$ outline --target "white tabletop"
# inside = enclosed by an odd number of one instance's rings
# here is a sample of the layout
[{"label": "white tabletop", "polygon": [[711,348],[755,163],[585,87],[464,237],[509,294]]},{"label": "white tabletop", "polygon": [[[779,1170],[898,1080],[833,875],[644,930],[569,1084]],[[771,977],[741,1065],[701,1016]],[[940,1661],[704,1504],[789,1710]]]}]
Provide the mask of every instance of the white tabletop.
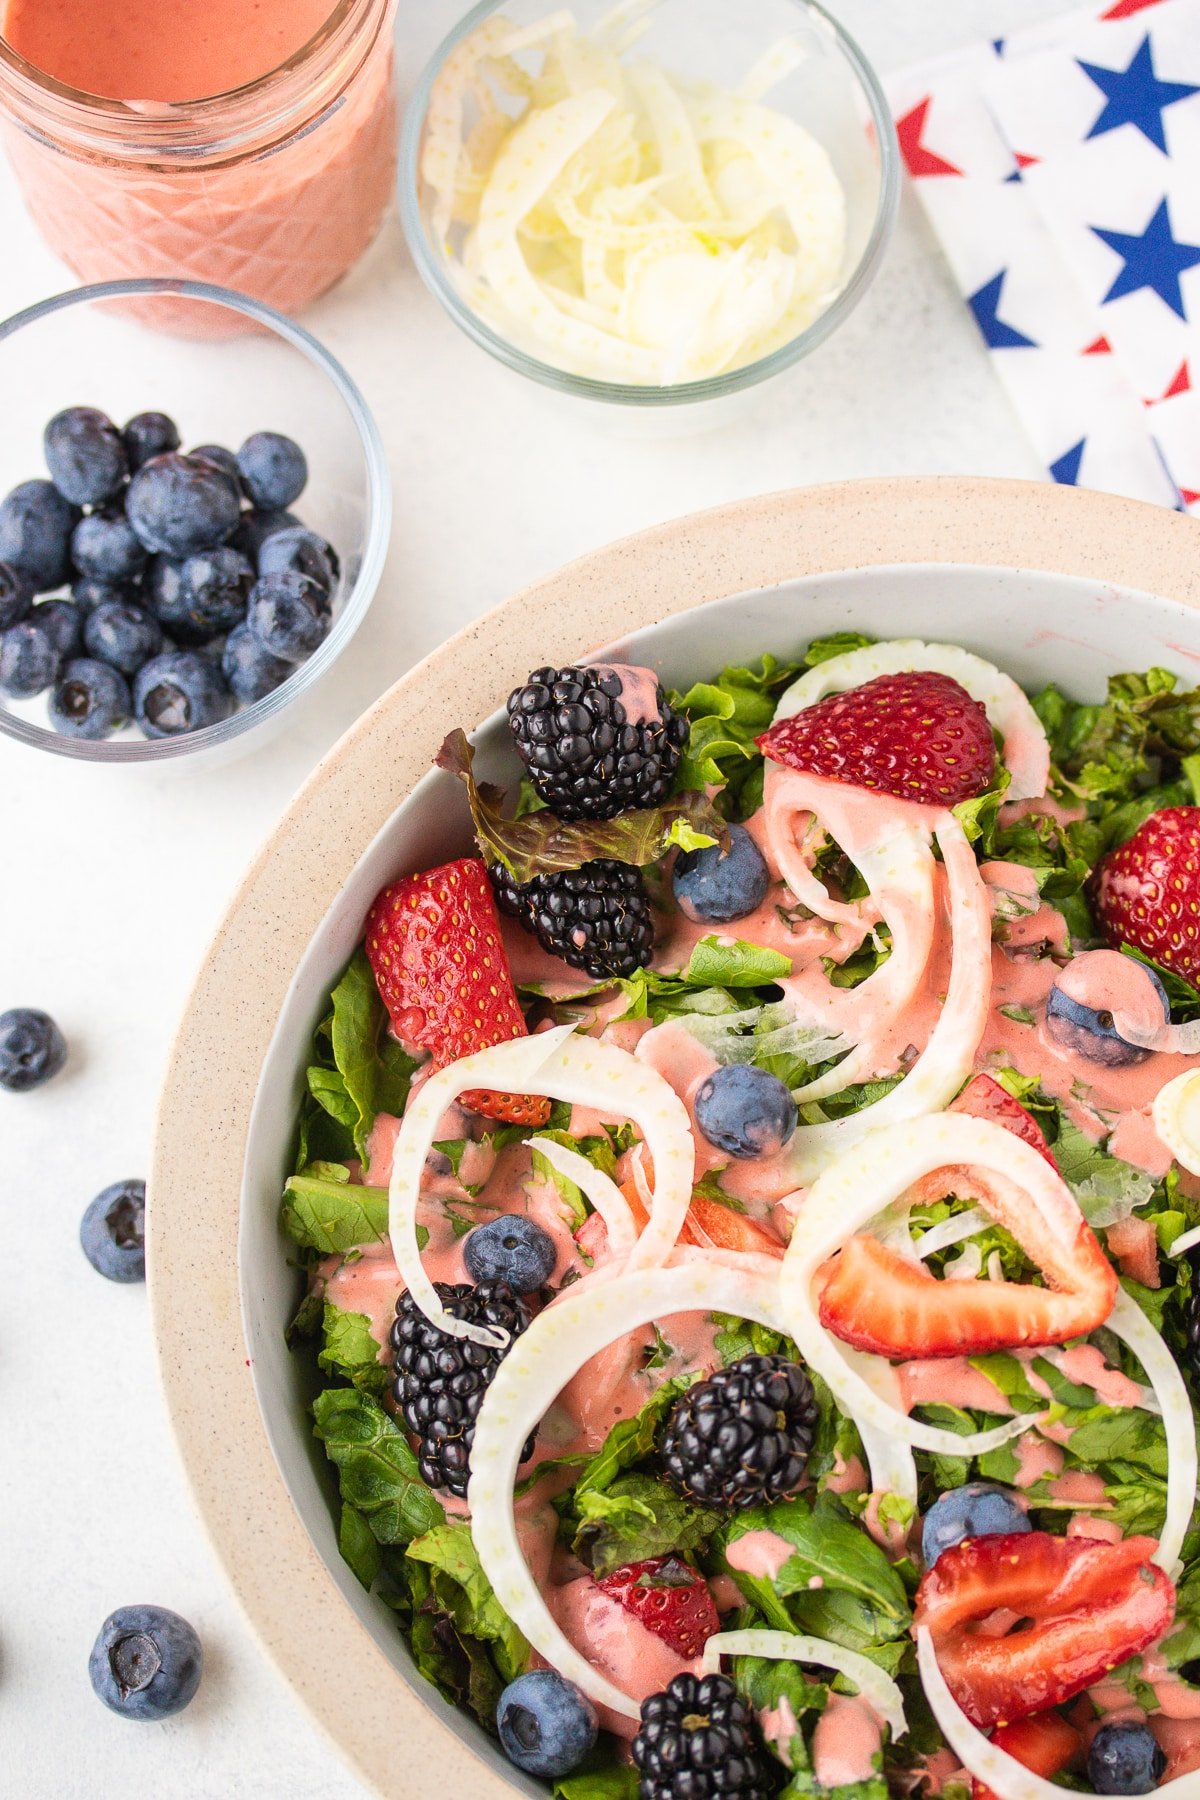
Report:
[{"label": "white tabletop", "polygon": [[[493,366],[444,319],[411,268],[394,218],[357,272],[305,318],[356,375],[381,425],[393,472],[397,516],[389,567],[372,613],[303,725],[245,763],[181,781],[90,769],[0,743],[0,1006],[40,1005],[58,1017],[72,1044],[70,1072],[37,1094],[0,1100],[8,1284],[0,1317],[0,1793],[61,1800],[137,1800],[163,1793],[201,1800],[287,1795],[288,1800],[354,1800],[363,1793],[261,1654],[199,1530],[171,1438],[155,1374],[145,1292],[100,1280],[78,1251],[77,1224],[87,1201],[109,1181],[144,1174],[161,1067],[193,974],[242,869],[312,765],[378,693],[443,638],[526,582],[568,559],[643,526],[739,496],[841,478],[895,473],[1040,474],[910,194],[874,289],[843,330],[749,420],[682,443],[631,443],[599,432],[588,408],[554,408]],[[103,1617],[118,1604],[164,1603],[191,1619],[205,1643],[206,1677],[191,1709],[169,1724],[136,1727],[105,1712],[89,1690],[86,1655]],[[882,71],[1067,10],[1050,0],[832,0]],[[72,285],[28,223],[8,173],[0,167],[0,313]],[[400,69],[403,90],[463,8],[458,0],[401,0]]]}]

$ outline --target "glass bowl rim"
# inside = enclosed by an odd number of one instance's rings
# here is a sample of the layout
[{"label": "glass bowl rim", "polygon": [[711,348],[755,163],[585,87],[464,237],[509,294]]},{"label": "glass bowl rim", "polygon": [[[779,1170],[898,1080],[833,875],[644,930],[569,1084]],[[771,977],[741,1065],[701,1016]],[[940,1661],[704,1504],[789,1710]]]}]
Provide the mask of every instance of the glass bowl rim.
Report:
[{"label": "glass bowl rim", "polygon": [[356,632],[376,593],[385,563],[392,521],[392,499],[386,454],[377,423],[360,390],[341,362],[310,332],[262,301],[216,284],[184,279],[146,277],[88,284],[53,295],[0,321],[0,344],[15,336],[24,328],[74,306],[139,297],[176,297],[224,307],[266,328],[300,354],[328,380],[351,416],[364,457],[366,505],[361,566],[330,632],[312,656],[271,693],[216,724],[185,736],[168,738],[87,740],[67,737],[0,709],[0,733],[32,747],[78,761],[117,764],[167,761],[225,745],[278,715],[310,688],[333,666]]},{"label": "glass bowl rim", "polygon": [[852,273],[830,306],[807,328],[777,350],[743,367],[701,380],[665,386],[619,383],[574,375],[525,353],[480,318],[446,277],[430,245],[420,202],[420,146],[434,83],[448,58],[476,28],[504,7],[507,0],[479,0],[437,47],[423,70],[410,99],[402,129],[398,173],[400,217],[409,249],[422,280],[459,328],[478,346],[510,369],[549,388],[600,403],[647,408],[685,405],[721,398],[753,387],[792,367],[832,335],[856,307],[875,276],[892,233],[899,205],[901,158],[894,122],[880,78],[854,38],[820,0],[790,0],[800,11],[818,18],[857,80],[868,103],[880,160],[879,195],[870,233]]}]

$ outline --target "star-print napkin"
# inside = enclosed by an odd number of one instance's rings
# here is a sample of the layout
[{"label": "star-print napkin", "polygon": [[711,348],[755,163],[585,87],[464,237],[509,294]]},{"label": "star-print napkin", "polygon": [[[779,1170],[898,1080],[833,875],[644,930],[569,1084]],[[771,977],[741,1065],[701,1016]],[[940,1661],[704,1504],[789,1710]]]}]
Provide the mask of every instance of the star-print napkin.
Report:
[{"label": "star-print napkin", "polygon": [[889,85],[901,148],[910,175],[1012,399],[1053,479],[1200,511],[1200,0],[1111,0],[1023,32],[903,73]]}]

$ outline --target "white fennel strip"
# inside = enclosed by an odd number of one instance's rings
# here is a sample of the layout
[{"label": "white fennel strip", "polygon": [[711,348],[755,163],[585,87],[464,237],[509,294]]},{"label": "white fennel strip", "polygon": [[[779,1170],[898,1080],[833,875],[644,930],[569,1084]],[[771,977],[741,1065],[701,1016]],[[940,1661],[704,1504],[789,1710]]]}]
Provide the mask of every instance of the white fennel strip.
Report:
[{"label": "white fennel strip", "polygon": [[806,1186],[871,1133],[896,1123],[938,1113],[952,1101],[972,1071],[977,1049],[986,1028],[991,994],[991,916],[989,900],[972,851],[959,822],[950,813],[944,813],[935,831],[946,864],[953,943],[951,970],[945,1002],[926,1046],[901,1083],[882,1099],[842,1119],[798,1128],[786,1153],[786,1165],[796,1187]]},{"label": "white fennel strip", "polygon": [[702,1661],[704,1673],[719,1673],[723,1657],[747,1656],[834,1669],[857,1685],[860,1694],[888,1726],[894,1740],[906,1734],[907,1726],[902,1697],[897,1684],[866,1656],[822,1638],[765,1629],[751,1629],[714,1634],[705,1644]]},{"label": "white fennel strip", "polygon": [[626,1256],[633,1248],[637,1238],[637,1228],[628,1202],[612,1179],[585,1157],[552,1139],[534,1136],[529,1141],[529,1149],[537,1152],[562,1175],[580,1189],[604,1222],[607,1231],[609,1252],[614,1256]]},{"label": "white fennel strip", "polygon": [[1156,1329],[1130,1295],[1120,1292],[1106,1325],[1137,1356],[1161,1409],[1168,1451],[1166,1516],[1155,1559],[1173,1580],[1180,1566],[1180,1554],[1197,1494],[1197,1455],[1194,1417],[1188,1392],[1176,1361]]},{"label": "white fennel strip", "polygon": [[423,1268],[417,1233],[417,1214],[423,1170],[445,1109],[463,1093],[478,1088],[547,1095],[572,1104],[589,1106],[609,1118],[637,1124],[655,1168],[649,1222],[629,1252],[632,1267],[650,1267],[665,1262],[680,1235],[691,1199],[695,1151],[686,1107],[659,1073],[615,1046],[573,1035],[574,1026],[563,1026],[538,1035],[501,1044],[455,1062],[425,1081],[409,1102],[396,1143],[389,1201],[389,1233],[399,1273],[422,1312],[447,1333],[501,1349],[508,1340],[495,1330],[450,1317],[441,1306],[434,1285]]},{"label": "white fennel strip", "polygon": [[[1156,1097],[1153,1108],[1153,1119],[1158,1134],[1175,1159],[1191,1174],[1200,1176],[1200,1069],[1192,1069],[1178,1076],[1164,1086]],[[1192,1232],[1184,1234],[1189,1245],[1200,1240],[1200,1234]],[[1186,1246],[1181,1238],[1173,1248],[1176,1255]]]}]

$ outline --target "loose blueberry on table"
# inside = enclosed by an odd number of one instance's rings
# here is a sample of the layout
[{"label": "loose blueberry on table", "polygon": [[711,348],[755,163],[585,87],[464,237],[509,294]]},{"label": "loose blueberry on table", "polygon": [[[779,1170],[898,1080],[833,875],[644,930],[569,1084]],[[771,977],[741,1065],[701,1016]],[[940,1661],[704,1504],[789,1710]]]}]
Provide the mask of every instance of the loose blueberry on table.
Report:
[{"label": "loose blueberry on table", "polygon": [[17,1008],[0,1013],[0,1087],[12,1093],[22,1093],[42,1085],[61,1071],[67,1059],[67,1044],[59,1027],[49,1015],[37,1009]]},{"label": "loose blueberry on table", "polygon": [[88,1672],[95,1695],[112,1711],[135,1722],[154,1723],[176,1715],[189,1705],[199,1686],[203,1669],[203,1650],[195,1629],[184,1619],[169,1609],[150,1604],[121,1607],[105,1620],[90,1654]]},{"label": "loose blueberry on table", "polygon": [[145,1280],[145,1182],[132,1180],[114,1183],[98,1194],[85,1211],[80,1228],[81,1246],[88,1260],[100,1275],[116,1283],[133,1283]]},{"label": "loose blueberry on table", "polygon": [[[99,742],[133,722],[149,738],[184,737],[207,728],[274,692],[318,648],[330,631],[341,566],[335,549],[290,510],[308,484],[308,464],[301,446],[279,433],[256,433],[237,452],[210,442],[184,455],[176,422],[161,412],[139,413],[121,429],[94,407],[71,407],[46,426],[43,447],[51,479],[26,481],[0,503],[0,693],[13,702],[49,695],[49,724],[60,735]],[[71,595],[35,604],[36,597],[63,589]]]}]

